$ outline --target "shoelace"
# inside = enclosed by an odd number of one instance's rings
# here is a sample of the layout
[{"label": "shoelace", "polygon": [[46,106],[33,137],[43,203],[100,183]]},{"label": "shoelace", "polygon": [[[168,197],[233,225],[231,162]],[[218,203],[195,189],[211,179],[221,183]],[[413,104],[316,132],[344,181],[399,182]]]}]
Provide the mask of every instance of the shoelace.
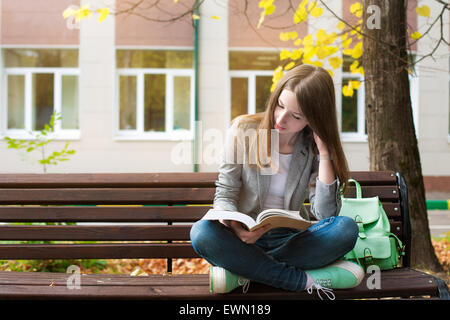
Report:
[{"label": "shoelace", "polygon": [[320,293],[321,291],[326,295],[329,300],[335,300],[335,296],[332,289],[325,287],[321,286],[321,285],[316,283],[312,283],[310,287],[307,288],[307,290],[308,294],[312,294],[314,289],[316,289],[318,295],[321,300],[323,300],[323,299]]},{"label": "shoelace", "polygon": [[247,293],[250,283],[250,280],[239,278],[238,279],[238,284],[242,286],[243,286],[243,292],[244,294]]}]

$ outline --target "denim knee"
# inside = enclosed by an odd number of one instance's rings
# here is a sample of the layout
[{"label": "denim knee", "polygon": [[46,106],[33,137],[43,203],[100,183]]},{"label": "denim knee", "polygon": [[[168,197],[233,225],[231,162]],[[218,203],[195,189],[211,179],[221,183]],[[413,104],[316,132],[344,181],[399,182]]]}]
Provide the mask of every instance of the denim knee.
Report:
[{"label": "denim knee", "polygon": [[191,243],[194,249],[197,253],[201,254],[202,248],[204,248],[211,242],[211,238],[210,237],[211,233],[210,231],[212,226],[211,225],[212,221],[206,220],[200,220],[196,222],[195,222],[191,228],[190,233],[190,237]]},{"label": "denim knee", "polygon": [[341,230],[340,234],[340,238],[341,240],[345,245],[345,246],[348,250],[349,251],[353,249],[355,245],[358,238],[359,229],[355,221],[351,218],[344,216],[339,216],[335,218],[339,220],[340,230]]}]

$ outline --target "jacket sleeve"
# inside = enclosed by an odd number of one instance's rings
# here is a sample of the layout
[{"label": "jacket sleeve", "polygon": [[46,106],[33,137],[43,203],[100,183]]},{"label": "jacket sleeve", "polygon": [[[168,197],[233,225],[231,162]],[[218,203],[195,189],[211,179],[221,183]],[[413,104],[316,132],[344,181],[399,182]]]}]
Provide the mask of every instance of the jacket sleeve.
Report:
[{"label": "jacket sleeve", "polygon": [[241,157],[236,157],[235,144],[239,144],[238,139],[235,139],[237,125],[238,121],[235,121],[229,130],[227,130],[224,146],[218,171],[218,178],[215,182],[216,188],[213,207],[216,209],[231,211],[238,211],[238,206],[240,191],[242,183],[241,173],[242,175],[242,164]]},{"label": "jacket sleeve", "polygon": [[311,173],[309,185],[309,197],[311,208],[311,212],[317,220],[320,220],[329,217],[338,215],[340,211],[341,205],[341,201],[339,189],[340,184],[339,179],[335,179],[331,184],[327,184],[319,180],[318,175],[318,171],[319,163],[315,158],[314,161]]}]

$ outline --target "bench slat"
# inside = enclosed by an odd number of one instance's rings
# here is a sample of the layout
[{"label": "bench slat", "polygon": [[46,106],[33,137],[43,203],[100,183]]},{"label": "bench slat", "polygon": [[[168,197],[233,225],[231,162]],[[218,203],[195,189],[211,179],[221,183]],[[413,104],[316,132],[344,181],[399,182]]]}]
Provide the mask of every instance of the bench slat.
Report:
[{"label": "bench slat", "polygon": [[129,188],[125,189],[117,188],[108,188],[100,189],[96,188],[88,189],[75,189],[0,189],[0,204],[101,204],[183,204],[187,203],[192,204],[206,204],[211,203],[215,192],[215,188]]},{"label": "bench slat", "polygon": [[12,244],[0,245],[0,259],[14,260],[29,259],[138,259],[142,258],[146,259],[163,258],[200,258],[193,249],[190,243],[128,243],[97,243],[93,244],[24,244],[16,245]]},{"label": "bench slat", "polygon": [[[0,222],[194,222],[202,218],[205,213],[212,207],[210,206],[167,206],[145,207],[65,207],[51,206],[49,207],[0,207]],[[388,217],[399,220],[401,216],[399,203],[382,203]],[[308,204],[305,206],[309,212],[310,205]]]},{"label": "bench slat", "polygon": [[169,240],[184,240],[189,239],[189,233],[191,226],[176,225],[174,226],[163,226],[159,225],[143,226],[126,225],[114,226],[56,226],[52,225],[48,226],[24,225],[11,225],[6,226],[0,226],[0,240],[34,240],[41,241],[50,240],[99,241],[122,241]]},{"label": "bench slat", "polygon": [[[24,274],[23,277],[13,273],[0,272],[0,298],[50,299],[54,298],[61,299],[107,299],[200,299],[204,300],[219,299],[233,300],[238,299],[293,300],[318,298],[317,295],[310,295],[306,291],[298,292],[291,292],[256,283],[251,283],[246,294],[242,294],[241,287],[226,295],[209,293],[209,280],[208,275],[151,275],[144,277],[134,277],[122,275],[81,275],[80,290],[67,288],[67,280],[70,274],[42,273]],[[337,299],[391,297],[404,297],[428,295],[435,296],[437,292],[437,284],[433,277],[424,273],[404,268],[381,272],[381,289],[368,289],[367,280],[370,274],[366,276],[358,287],[350,289],[333,290]]]},{"label": "bench slat", "polygon": [[126,188],[130,187],[137,188],[161,188],[166,187],[187,188],[196,187],[194,188],[204,187],[208,188],[215,187],[214,182],[219,174],[215,172],[180,172],[178,173],[111,173],[77,174],[73,173],[67,174],[0,174],[0,188],[66,188],[70,187],[89,188]]},{"label": "bench slat", "polygon": [[199,220],[212,206],[168,206],[146,207],[51,207],[0,207],[0,221],[3,222],[193,222]]},{"label": "bench slat", "polygon": [[[14,241],[18,240],[49,241],[137,241],[156,241],[175,240],[186,241],[190,240],[189,236],[191,225],[152,225],[138,226],[134,225],[104,226],[95,226],[75,225],[69,226],[51,225],[47,226],[27,225],[2,225],[0,228],[0,240],[9,240]],[[395,234],[401,239],[403,230],[401,221],[390,221],[391,227],[391,232]]]},{"label": "bench slat", "polygon": [[[141,187],[145,188],[156,187],[215,187],[214,182],[217,178],[218,172],[183,172],[171,173],[110,173],[78,174],[74,173],[68,174],[0,174],[0,188],[61,188],[74,187],[97,188],[104,188]],[[363,185],[391,185],[396,184],[396,177],[394,171],[379,171],[375,172],[361,171],[350,171],[351,177]]]},{"label": "bench slat", "polygon": [[[96,188],[86,189],[72,188],[66,189],[0,189],[0,204],[10,205],[25,204],[45,205],[50,204],[117,204],[212,204],[215,192],[215,188],[114,188],[106,188],[102,189]],[[386,202],[394,202],[398,201],[399,192],[397,186],[367,186],[362,188],[363,197],[373,197],[378,195],[381,201]],[[345,195],[347,197],[355,197],[355,188],[350,186]]]}]

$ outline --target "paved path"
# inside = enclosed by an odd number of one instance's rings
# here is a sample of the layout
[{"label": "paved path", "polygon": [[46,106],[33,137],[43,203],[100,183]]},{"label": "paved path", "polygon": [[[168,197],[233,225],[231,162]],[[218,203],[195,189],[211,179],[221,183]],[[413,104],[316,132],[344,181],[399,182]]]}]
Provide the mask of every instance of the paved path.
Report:
[{"label": "paved path", "polygon": [[428,210],[428,216],[431,235],[435,237],[442,236],[447,232],[450,232],[450,210],[444,211],[446,210]]}]

